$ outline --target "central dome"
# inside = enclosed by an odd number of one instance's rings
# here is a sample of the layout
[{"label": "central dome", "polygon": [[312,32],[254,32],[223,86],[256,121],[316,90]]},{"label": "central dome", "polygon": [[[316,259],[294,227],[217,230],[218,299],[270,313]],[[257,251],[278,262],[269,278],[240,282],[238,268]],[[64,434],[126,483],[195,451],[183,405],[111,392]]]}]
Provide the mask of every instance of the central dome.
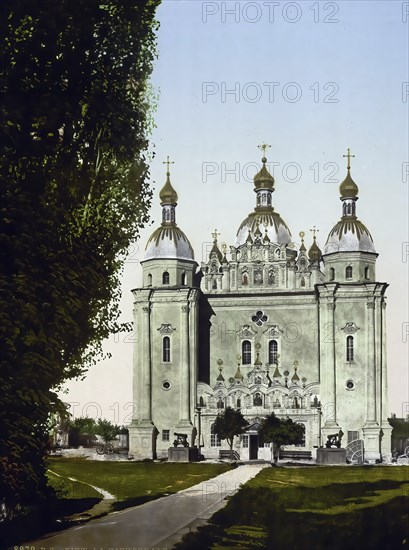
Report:
[{"label": "central dome", "polygon": [[[281,245],[288,245],[291,241],[291,232],[279,213],[275,212],[272,203],[272,194],[274,191],[274,178],[269,172],[266,166],[267,159],[263,155],[261,168],[254,178],[254,190],[256,194],[256,206],[253,212],[250,213],[241,224],[236,235],[235,247],[237,248],[243,245],[249,238],[254,239],[261,236],[260,230],[264,225],[265,231],[263,242],[272,242]],[[267,144],[259,147],[265,151]]]},{"label": "central dome", "polygon": [[235,247],[237,248],[244,244],[248,238],[249,232],[253,240],[256,230],[263,227],[266,229],[266,233],[270,241],[282,245],[288,245],[291,241],[291,233],[286,223],[281,217],[279,213],[275,212],[272,207],[261,212],[259,209],[249,214],[241,224],[236,235]]}]

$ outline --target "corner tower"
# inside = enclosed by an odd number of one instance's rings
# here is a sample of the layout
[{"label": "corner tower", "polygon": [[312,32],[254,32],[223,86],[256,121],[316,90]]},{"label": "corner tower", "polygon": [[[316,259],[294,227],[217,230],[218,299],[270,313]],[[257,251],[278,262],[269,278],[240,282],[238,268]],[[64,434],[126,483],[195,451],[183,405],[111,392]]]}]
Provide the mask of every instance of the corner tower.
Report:
[{"label": "corner tower", "polygon": [[147,242],[144,260],[141,261],[143,273],[143,287],[132,291],[134,298],[134,318],[135,336],[133,373],[134,377],[133,388],[135,408],[130,430],[130,454],[137,459],[166,457],[168,448],[173,440],[175,431],[187,433],[190,445],[193,441],[193,425],[197,372],[198,311],[199,291],[195,282],[196,263],[192,246],[185,234],[176,224],[176,209],[178,196],[170,181],[169,156],[167,160],[166,182],[159,194],[162,208],[162,223],[152,234]]},{"label": "corner tower", "polygon": [[316,285],[319,308],[320,362],[323,414],[323,434],[327,435],[342,429],[350,442],[354,439],[364,439],[365,455],[368,460],[381,459],[390,456],[390,438],[391,428],[387,421],[388,410],[387,403],[386,322],[385,318],[386,304],[385,292],[388,284],[376,281],[375,272],[376,252],[371,234],[364,224],[356,217],[356,204],[358,197],[358,187],[350,175],[350,161],[352,156],[348,148],[347,176],[339,187],[342,204],[342,217],[329,233],[323,252],[324,283]]}]

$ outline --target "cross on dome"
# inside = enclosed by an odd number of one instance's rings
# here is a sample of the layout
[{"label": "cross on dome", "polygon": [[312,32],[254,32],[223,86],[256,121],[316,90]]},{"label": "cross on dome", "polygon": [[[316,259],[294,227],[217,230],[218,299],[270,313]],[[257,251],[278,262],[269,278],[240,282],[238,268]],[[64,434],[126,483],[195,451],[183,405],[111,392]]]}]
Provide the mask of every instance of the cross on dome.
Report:
[{"label": "cross on dome", "polygon": [[265,143],[264,143],[260,145],[258,145],[258,147],[263,153],[263,162],[266,162],[266,149],[271,147],[272,146]]},{"label": "cross on dome", "polygon": [[170,164],[174,164],[175,163],[174,161],[170,161],[169,158],[170,158],[168,154],[167,156],[167,160],[162,162],[162,163],[167,165],[167,175],[171,175],[170,174],[169,168]]},{"label": "cross on dome", "polygon": [[351,167],[350,164],[350,160],[351,158],[355,158],[355,155],[351,155],[350,150],[350,148],[348,148],[347,151],[347,155],[343,155],[343,157],[348,159],[348,163],[347,167],[348,171]]},{"label": "cross on dome", "polygon": [[215,242],[217,242],[217,237],[221,235],[220,234],[217,230],[216,228],[212,234],[211,234],[214,241]]}]

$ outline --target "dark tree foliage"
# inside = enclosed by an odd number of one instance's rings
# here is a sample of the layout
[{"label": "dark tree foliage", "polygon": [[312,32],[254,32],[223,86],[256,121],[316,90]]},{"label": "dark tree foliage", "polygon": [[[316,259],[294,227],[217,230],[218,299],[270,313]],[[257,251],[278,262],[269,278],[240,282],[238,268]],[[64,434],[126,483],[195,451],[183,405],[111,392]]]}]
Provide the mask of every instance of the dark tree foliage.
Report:
[{"label": "dark tree foliage", "polygon": [[117,425],[115,425],[108,420],[104,419],[98,419],[96,426],[96,430],[95,433],[100,436],[101,436],[104,442],[107,443],[115,439],[120,432],[121,428]]},{"label": "dark tree foliage", "polygon": [[305,431],[305,426],[294,422],[291,418],[279,419],[273,411],[272,413],[263,419],[261,426],[259,430],[259,434],[265,442],[269,442],[274,444],[274,460],[277,461],[278,459],[280,447],[284,445],[298,444],[302,443]]},{"label": "dark tree foliage", "polygon": [[118,327],[119,277],[125,252],[147,219],[151,196],[146,155],[149,131],[152,125],[152,98],[147,83],[155,56],[155,12],[160,0],[17,0],[1,0],[0,7],[0,379],[1,392],[0,423],[0,496],[2,513],[10,517],[47,496],[44,459],[48,436],[47,425],[50,412],[66,412],[54,392],[65,380],[83,375],[99,354],[102,339]]},{"label": "dark tree foliage", "polygon": [[234,437],[243,433],[244,433],[248,425],[247,421],[239,410],[234,409],[230,407],[227,407],[223,412],[218,414],[214,423],[214,431],[221,439],[226,440],[230,448],[230,455],[232,458],[232,450]]}]

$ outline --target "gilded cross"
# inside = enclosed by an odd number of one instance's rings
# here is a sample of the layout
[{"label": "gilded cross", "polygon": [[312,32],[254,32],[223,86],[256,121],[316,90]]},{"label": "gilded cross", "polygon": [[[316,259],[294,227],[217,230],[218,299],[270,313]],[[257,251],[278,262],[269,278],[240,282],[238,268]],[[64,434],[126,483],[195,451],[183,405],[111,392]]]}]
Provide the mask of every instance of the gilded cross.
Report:
[{"label": "gilded cross", "polygon": [[355,158],[355,155],[351,155],[350,150],[350,148],[348,148],[347,151],[347,155],[343,155],[343,157],[348,159],[348,164],[347,169],[349,170],[351,166],[350,165],[350,160],[351,158]]},{"label": "gilded cross", "polygon": [[320,231],[319,230],[318,228],[317,230],[315,224],[312,229],[309,230],[313,233],[313,237],[315,240],[316,236],[316,233]]},{"label": "gilded cross", "polygon": [[212,237],[215,243],[217,241],[217,237],[221,234],[217,232],[217,230],[216,228],[212,234]]},{"label": "gilded cross", "polygon": [[264,143],[260,145],[258,145],[258,148],[263,151],[263,158],[266,157],[266,150],[267,148],[271,148],[271,145],[269,145]]},{"label": "gilded cross", "polygon": [[169,168],[170,164],[174,164],[174,161],[170,161],[169,158],[169,154],[167,157],[167,160],[162,162],[163,164],[167,164],[167,174],[169,174]]}]

